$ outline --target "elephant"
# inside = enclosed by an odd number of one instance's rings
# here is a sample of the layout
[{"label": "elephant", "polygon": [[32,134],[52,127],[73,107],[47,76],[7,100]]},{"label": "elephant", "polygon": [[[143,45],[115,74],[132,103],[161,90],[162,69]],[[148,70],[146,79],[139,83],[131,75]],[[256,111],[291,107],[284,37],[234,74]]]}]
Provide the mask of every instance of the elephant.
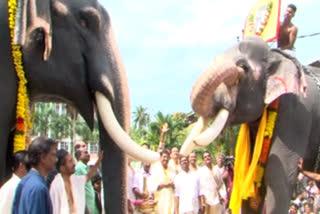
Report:
[{"label": "elephant", "polygon": [[[263,179],[262,202],[257,211],[251,210],[248,201],[244,201],[242,208],[242,213],[262,213],[262,209],[266,207],[266,213],[279,214],[287,213],[297,180],[298,170],[298,162],[300,157],[304,159],[304,167],[309,170],[315,170],[318,163],[318,154],[320,142],[320,134],[319,130],[320,120],[320,94],[319,81],[320,69],[309,66],[304,66],[289,52],[271,48],[259,36],[251,36],[244,39],[215,58],[204,72],[202,72],[193,86],[190,98],[193,111],[200,116],[198,121],[182,147],[180,153],[187,156],[196,146],[205,146],[211,143],[222,132],[225,127],[245,123],[250,126],[250,139],[255,139],[259,122],[265,107],[275,100],[279,102],[278,111]],[[207,128],[208,121],[215,118],[211,126]]]},{"label": "elephant", "polygon": [[[61,102],[69,104],[78,110],[92,130],[94,119],[94,113],[98,114],[100,141],[100,146],[104,153],[101,169],[103,177],[106,213],[127,213],[127,182],[126,173],[128,156],[137,160],[153,162],[159,159],[159,154],[141,147],[130,138],[128,134],[130,123],[130,105],[129,92],[126,74],[114,37],[110,16],[97,0],[17,0],[16,24],[14,26],[14,32],[13,44],[20,45],[25,76],[27,80],[26,84],[30,105],[36,102]],[[12,142],[14,132],[17,97],[17,83],[18,79],[15,71],[11,51],[11,41],[8,23],[8,0],[0,0],[0,28],[1,32],[0,65],[1,74],[0,83],[0,93],[2,100],[0,107],[0,185],[9,175],[9,165],[13,147]]]}]

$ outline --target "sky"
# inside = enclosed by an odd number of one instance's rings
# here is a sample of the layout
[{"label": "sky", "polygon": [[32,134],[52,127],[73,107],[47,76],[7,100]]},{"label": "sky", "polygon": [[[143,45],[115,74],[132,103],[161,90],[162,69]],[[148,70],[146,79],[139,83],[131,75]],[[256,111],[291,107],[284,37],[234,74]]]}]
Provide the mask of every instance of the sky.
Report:
[{"label": "sky", "polygon": [[[116,39],[126,71],[128,79],[131,103],[131,113],[135,112],[138,105],[146,108],[148,113],[153,116],[160,111],[165,114],[172,114],[176,112],[188,112],[192,111],[190,103],[190,93],[196,79],[214,57],[222,53],[228,48],[237,43],[237,39],[243,38],[241,32],[244,26],[247,15],[257,0],[127,0],[99,0],[110,15]],[[320,0],[281,0],[281,20],[287,4],[292,3],[297,6],[297,12],[292,21],[298,28],[298,36],[306,35],[320,32],[320,11]],[[320,35],[316,36],[298,39],[295,43],[297,58],[304,64],[320,59]],[[276,42],[271,46],[276,48]]]}]

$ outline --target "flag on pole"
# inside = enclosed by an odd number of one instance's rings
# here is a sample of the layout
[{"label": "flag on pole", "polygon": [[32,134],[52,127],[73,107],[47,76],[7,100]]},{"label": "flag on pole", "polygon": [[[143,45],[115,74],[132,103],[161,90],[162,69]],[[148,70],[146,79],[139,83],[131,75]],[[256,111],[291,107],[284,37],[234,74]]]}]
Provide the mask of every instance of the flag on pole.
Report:
[{"label": "flag on pole", "polygon": [[270,42],[278,37],[278,32],[280,12],[281,0],[259,0],[257,4],[253,7],[248,16],[246,20],[245,26],[243,34],[243,38],[252,35],[257,35],[267,42]]}]

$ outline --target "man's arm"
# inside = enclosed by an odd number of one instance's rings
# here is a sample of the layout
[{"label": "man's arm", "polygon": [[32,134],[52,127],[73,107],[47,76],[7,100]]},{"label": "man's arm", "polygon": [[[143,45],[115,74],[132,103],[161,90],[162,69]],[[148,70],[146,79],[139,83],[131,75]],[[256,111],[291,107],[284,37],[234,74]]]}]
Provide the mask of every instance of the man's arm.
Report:
[{"label": "man's arm", "polygon": [[309,178],[318,182],[320,182],[320,174],[314,172],[308,171],[303,169],[303,160],[304,159],[300,158],[298,166],[298,168],[301,173]]},{"label": "man's arm", "polygon": [[205,206],[206,202],[205,201],[205,196],[204,195],[200,195],[199,198],[200,204],[199,205],[199,209],[200,213],[204,213],[205,211],[206,204]]},{"label": "man's arm", "polygon": [[176,196],[174,198],[174,212],[175,214],[179,214],[179,198],[180,197]]},{"label": "man's arm", "polygon": [[159,142],[158,151],[160,151],[164,149],[165,148],[165,144],[164,140],[166,132],[167,132],[171,129],[169,127],[168,129],[168,124],[166,123],[162,126],[161,131],[160,140]]},{"label": "man's arm", "polygon": [[288,49],[293,49],[295,41],[296,41],[297,33],[297,28],[296,26],[292,26],[292,27],[289,33],[289,40]]},{"label": "man's arm", "polygon": [[87,175],[86,176],[86,182],[90,181],[91,179],[95,174],[98,168],[99,167],[103,157],[103,151],[100,151],[98,157],[98,159],[93,167],[91,167]]}]

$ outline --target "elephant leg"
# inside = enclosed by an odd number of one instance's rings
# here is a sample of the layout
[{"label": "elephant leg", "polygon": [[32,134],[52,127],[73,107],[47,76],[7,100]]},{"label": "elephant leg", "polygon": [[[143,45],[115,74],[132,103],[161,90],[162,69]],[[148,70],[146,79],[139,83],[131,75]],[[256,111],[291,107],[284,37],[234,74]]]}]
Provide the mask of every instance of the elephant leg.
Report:
[{"label": "elephant leg", "polygon": [[[6,73],[7,71],[0,68],[1,72],[3,72],[3,77],[0,78],[0,95],[1,99],[0,106],[0,186],[8,177],[12,173],[9,165],[10,161],[9,161],[12,156],[13,148],[13,143],[12,145],[13,140],[12,135],[14,126],[16,109],[16,78],[14,70],[9,70],[12,72],[9,74]],[[0,58],[0,65],[2,63]]]},{"label": "elephant leg", "polygon": [[[0,176],[0,186],[9,178],[12,172],[11,171],[10,164],[12,156],[13,148],[12,139],[13,141],[12,135],[10,135],[10,129],[13,125],[8,120],[6,121],[2,121],[0,120],[1,121],[0,128]],[[1,105],[0,108],[0,112],[6,112],[1,110]],[[7,109],[6,109],[7,112],[11,110]]]},{"label": "elephant leg", "polygon": [[100,122],[100,142],[101,148],[104,152],[104,156],[102,160],[103,187],[104,195],[104,204],[106,213],[119,214],[127,213],[127,195],[128,193],[126,188],[127,182],[126,172],[127,168],[127,162],[126,155],[121,151],[104,130],[103,126]]},{"label": "elephant leg", "polygon": [[[297,167],[299,158],[298,154],[288,151],[283,151],[288,149],[280,142],[275,142],[273,146],[272,150],[269,156],[268,163],[266,168],[265,177],[265,182],[267,187],[266,204],[266,210],[268,214],[280,214],[287,213],[290,205],[290,201],[292,197],[294,187],[295,187],[297,179]],[[275,154],[273,151],[280,152],[282,155]]]},{"label": "elephant leg", "polygon": [[[10,164],[13,152],[13,133],[14,121],[16,109],[15,105],[16,101],[16,94],[11,92],[9,88],[5,89],[2,87],[8,85],[1,80],[0,81],[0,96],[2,99],[0,106],[0,163],[0,186],[12,174]],[[8,96],[9,93],[13,96]]]}]

